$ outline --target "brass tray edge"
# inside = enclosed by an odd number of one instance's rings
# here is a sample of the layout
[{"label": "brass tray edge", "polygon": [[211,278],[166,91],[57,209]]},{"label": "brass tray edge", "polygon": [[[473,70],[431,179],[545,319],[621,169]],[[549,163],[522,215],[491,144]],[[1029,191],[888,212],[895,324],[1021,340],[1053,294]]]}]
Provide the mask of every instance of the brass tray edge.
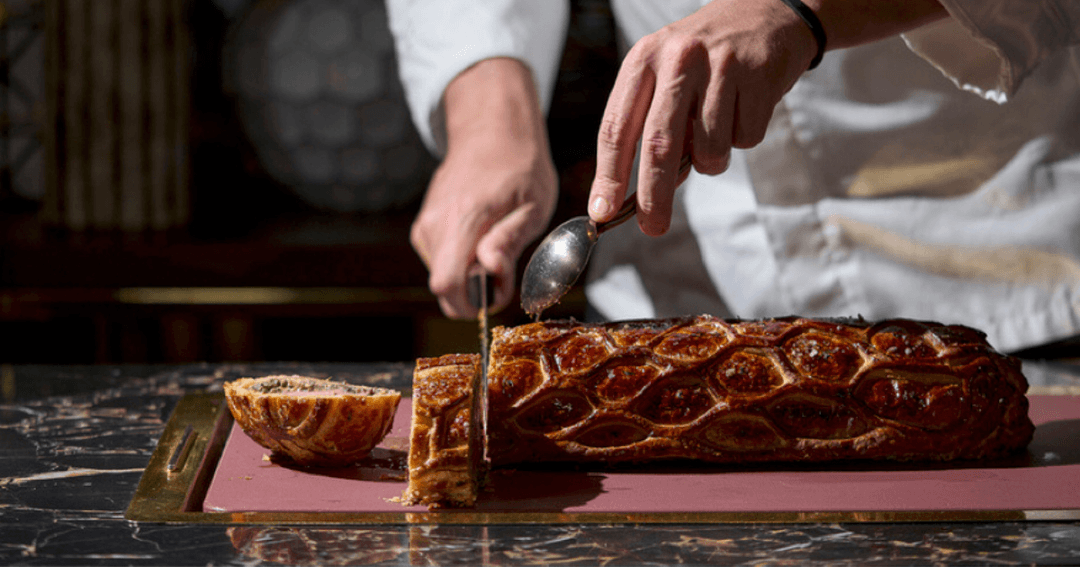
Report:
[{"label": "brass tray edge", "polygon": [[[451,524],[489,525],[510,524],[708,524],[865,523],[1069,521],[1080,521],[1080,509],[1022,510],[961,510],[770,512],[643,513],[478,512],[466,510],[449,510],[432,512],[366,513],[288,512],[201,512],[201,504],[233,421],[221,392],[187,394],[178,402],[153,453],[125,515],[127,520],[145,522],[250,525],[312,525]],[[188,424],[192,426],[195,439],[185,460],[175,473],[166,470],[170,457],[179,450]]]},{"label": "brass tray edge", "polygon": [[[171,521],[167,518],[185,517],[189,514],[203,514],[193,511],[192,499],[198,496],[200,490],[204,493],[224,443],[225,426],[231,423],[231,416],[225,407],[223,393],[190,393],[181,398],[172,413],[136,489],[134,496],[125,513],[125,518],[134,521]],[[169,470],[169,462],[182,448],[187,427],[191,426],[190,445],[176,464],[176,470]],[[196,481],[203,482],[202,487]]]}]

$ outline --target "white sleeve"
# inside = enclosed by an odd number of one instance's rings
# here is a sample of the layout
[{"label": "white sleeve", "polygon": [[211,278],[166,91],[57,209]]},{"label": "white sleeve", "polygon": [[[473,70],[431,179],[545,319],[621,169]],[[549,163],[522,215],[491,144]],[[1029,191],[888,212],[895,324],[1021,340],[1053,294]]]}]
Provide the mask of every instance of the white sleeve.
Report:
[{"label": "white sleeve", "polygon": [[414,122],[427,146],[440,155],[445,152],[445,124],[442,108],[443,91],[455,76],[479,61],[495,57],[511,57],[525,62],[533,73],[542,107],[546,112],[550,104],[569,19],[568,0],[387,0],[390,28],[395,40],[399,71]]},{"label": "white sleeve", "polygon": [[938,68],[959,87],[1000,103],[1005,102],[1019,87],[1022,82],[1040,63],[1053,54],[1080,42],[1080,0],[939,0],[952,17],[904,34],[904,39],[912,50]]}]

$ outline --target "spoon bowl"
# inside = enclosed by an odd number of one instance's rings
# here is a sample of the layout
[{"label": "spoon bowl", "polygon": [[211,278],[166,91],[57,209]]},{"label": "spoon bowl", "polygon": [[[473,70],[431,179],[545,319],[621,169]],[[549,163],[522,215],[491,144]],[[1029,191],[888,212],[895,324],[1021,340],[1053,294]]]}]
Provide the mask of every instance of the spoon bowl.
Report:
[{"label": "spoon bowl", "polygon": [[522,278],[521,305],[526,313],[536,317],[545,309],[555,304],[570,289],[584,270],[600,234],[626,221],[636,213],[636,195],[631,194],[611,221],[597,224],[587,216],[573,217],[558,226],[542,240],[527,265]]},{"label": "spoon bowl", "polygon": [[[523,273],[521,288],[521,306],[526,313],[538,319],[542,311],[558,302],[576,281],[586,267],[593,248],[602,233],[621,224],[637,213],[637,195],[632,193],[626,199],[613,218],[603,223],[595,223],[587,216],[573,217],[557,227],[543,239],[533,254]],[[690,152],[682,156],[678,172],[678,182],[685,180],[692,166]]]}]

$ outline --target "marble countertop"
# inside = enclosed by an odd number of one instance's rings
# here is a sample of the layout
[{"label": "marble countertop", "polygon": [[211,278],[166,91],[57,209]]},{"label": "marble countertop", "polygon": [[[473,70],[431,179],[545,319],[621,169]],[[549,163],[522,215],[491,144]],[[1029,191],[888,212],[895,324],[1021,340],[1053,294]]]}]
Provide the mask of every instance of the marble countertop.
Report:
[{"label": "marble countertop", "polygon": [[[644,524],[282,526],[147,523],[130,521],[123,517],[175,404],[187,393],[218,390],[224,381],[244,376],[297,373],[362,383],[375,374],[399,390],[409,388],[411,365],[403,363],[371,364],[308,364],[262,363],[144,367],[0,366],[0,564],[9,565],[427,565],[450,564],[543,565],[743,564],[796,565],[983,565],[1080,564],[1080,522],[839,523],[817,524]],[[1076,389],[1080,384],[1080,368],[1069,364],[1025,362],[1025,373],[1036,388]]]}]

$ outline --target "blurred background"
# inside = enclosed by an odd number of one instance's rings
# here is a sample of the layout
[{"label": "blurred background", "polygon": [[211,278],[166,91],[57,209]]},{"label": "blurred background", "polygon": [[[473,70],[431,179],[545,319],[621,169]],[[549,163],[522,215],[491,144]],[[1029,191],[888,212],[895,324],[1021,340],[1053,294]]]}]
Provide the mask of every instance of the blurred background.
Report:
[{"label": "blurred background", "polygon": [[[408,230],[436,161],[419,140],[403,100],[383,0],[27,0],[0,2],[0,364],[177,363],[203,361],[394,361],[478,349],[477,323],[446,320],[426,286],[426,271],[408,244]],[[576,0],[549,123],[552,149],[563,187],[555,222],[581,212],[594,168],[596,130],[618,61],[607,0]],[[584,298],[578,289],[545,317],[583,316]],[[516,324],[528,320],[516,303],[495,317],[494,324]]]}]

